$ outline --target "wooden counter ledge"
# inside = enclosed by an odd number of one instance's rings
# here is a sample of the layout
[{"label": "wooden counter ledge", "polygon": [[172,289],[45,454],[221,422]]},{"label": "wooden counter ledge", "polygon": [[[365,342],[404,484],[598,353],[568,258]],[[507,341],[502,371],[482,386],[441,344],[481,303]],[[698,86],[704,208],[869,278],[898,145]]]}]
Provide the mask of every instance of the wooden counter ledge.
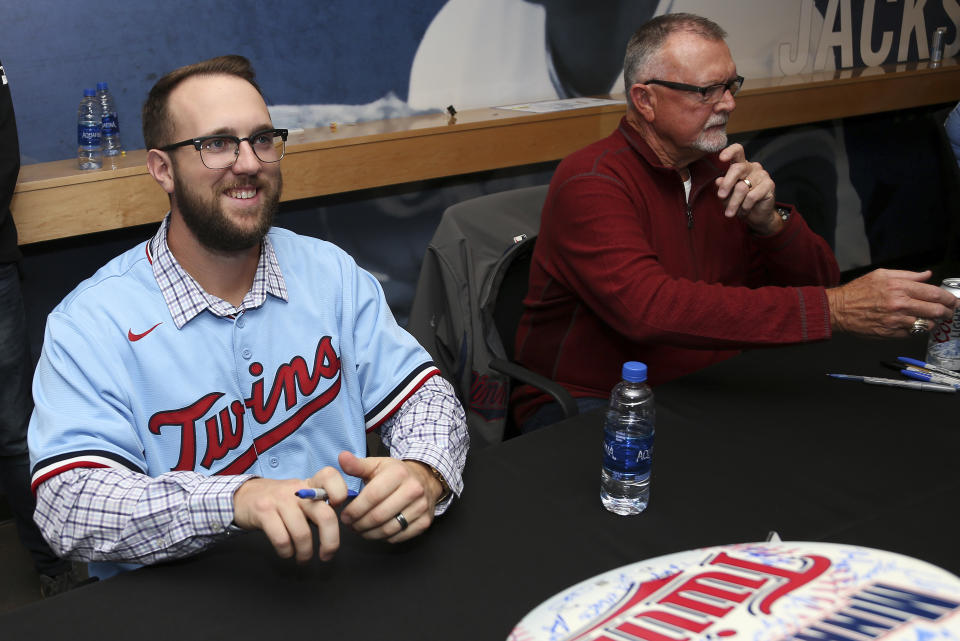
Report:
[{"label": "wooden counter ledge", "polygon": [[[284,160],[284,201],[557,160],[611,132],[625,110],[621,104],[539,114],[492,108],[463,110],[452,121],[447,112],[299,131],[290,135]],[[954,57],[934,66],[925,62],[823,72],[767,79],[747,79],[728,127],[731,134],[950,102],[960,100],[960,65]],[[168,199],[146,171],[144,150],[134,150],[114,160],[105,159],[104,169],[88,172],[77,169],[75,159],[22,166],[12,205],[21,245],[159,221],[168,209]]]}]

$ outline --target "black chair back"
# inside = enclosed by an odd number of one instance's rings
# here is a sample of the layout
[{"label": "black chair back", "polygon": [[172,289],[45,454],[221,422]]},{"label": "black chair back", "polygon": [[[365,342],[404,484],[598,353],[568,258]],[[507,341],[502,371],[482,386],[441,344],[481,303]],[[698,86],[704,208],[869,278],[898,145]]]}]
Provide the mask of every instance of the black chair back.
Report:
[{"label": "black chair back", "polygon": [[515,337],[523,311],[523,301],[528,290],[528,279],[535,239],[531,239],[519,249],[505,272],[495,299],[495,305],[493,311],[493,319],[504,348],[508,360],[513,362],[514,358]]}]

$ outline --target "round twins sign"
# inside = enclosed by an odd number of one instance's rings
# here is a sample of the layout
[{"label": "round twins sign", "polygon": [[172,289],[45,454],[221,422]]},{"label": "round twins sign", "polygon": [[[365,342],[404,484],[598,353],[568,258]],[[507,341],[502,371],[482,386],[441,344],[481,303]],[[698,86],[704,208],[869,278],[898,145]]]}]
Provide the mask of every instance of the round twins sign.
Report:
[{"label": "round twins sign", "polygon": [[900,555],[855,546],[792,542],[778,542],[721,546],[674,554],[625,566],[583,582],[551,598],[529,613],[513,630],[507,641],[874,641],[960,641],[960,579],[935,566]]}]

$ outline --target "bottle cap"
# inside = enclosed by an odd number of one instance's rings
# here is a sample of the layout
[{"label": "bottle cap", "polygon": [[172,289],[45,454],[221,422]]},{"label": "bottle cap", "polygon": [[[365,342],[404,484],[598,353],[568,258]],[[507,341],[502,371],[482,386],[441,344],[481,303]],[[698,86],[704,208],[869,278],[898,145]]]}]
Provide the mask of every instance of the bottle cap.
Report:
[{"label": "bottle cap", "polygon": [[84,96],[87,97],[91,97],[96,95],[96,91],[95,90],[90,88],[86,88],[85,90],[84,88]]},{"label": "bottle cap", "polygon": [[627,381],[632,382],[644,382],[647,378],[647,367],[645,363],[634,361],[629,361],[624,363],[622,370],[622,378]]},{"label": "bottle cap", "polygon": [[107,82],[102,82],[102,81],[97,83],[97,90],[99,91],[104,90],[108,90],[108,86]]}]

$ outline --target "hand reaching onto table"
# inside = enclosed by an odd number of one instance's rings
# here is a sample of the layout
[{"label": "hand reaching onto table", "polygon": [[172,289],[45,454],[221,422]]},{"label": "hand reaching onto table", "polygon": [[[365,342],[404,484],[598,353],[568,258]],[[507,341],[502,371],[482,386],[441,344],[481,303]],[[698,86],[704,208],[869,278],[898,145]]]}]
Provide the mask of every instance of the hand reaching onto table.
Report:
[{"label": "hand reaching onto table", "polygon": [[926,328],[931,329],[936,319],[949,319],[960,300],[938,286],[925,283],[932,276],[930,271],[918,272],[878,269],[839,287],[826,290],[830,309],[831,325],[837,330],[869,336],[884,337],[901,337],[909,335],[912,326],[918,319],[926,321]]}]

